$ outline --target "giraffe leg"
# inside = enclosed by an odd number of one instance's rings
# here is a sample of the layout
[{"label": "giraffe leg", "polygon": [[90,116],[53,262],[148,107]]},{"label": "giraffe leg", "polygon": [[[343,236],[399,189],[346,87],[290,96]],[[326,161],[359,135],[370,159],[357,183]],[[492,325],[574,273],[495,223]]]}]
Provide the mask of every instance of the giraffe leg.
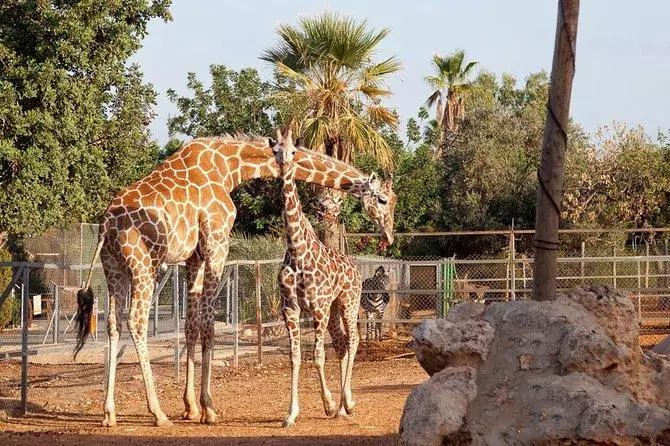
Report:
[{"label": "giraffe leg", "polygon": [[154,286],[154,275],[145,270],[134,275],[132,283],[132,291],[130,312],[128,320],[128,327],[136,348],[144,381],[148,408],[155,418],[155,426],[161,426],[170,425],[172,424],[161,409],[159,403],[149,359],[147,344],[147,335],[149,314]]},{"label": "giraffe leg", "polygon": [[347,335],[347,351],[348,349],[346,376],[343,389],[343,407],[348,415],[352,415],[355,404],[352,398],[351,384],[354,361],[359,343],[359,337],[356,328],[356,316],[358,312],[358,307],[356,298],[357,294],[353,292],[349,292],[349,297],[348,302],[354,302],[344,309],[341,313]]},{"label": "giraffe leg", "polygon": [[332,397],[332,394],[328,388],[324,370],[325,360],[325,349],[324,342],[325,334],[329,321],[329,314],[327,313],[319,320],[315,320],[314,324],[315,332],[314,361],[320,383],[321,395],[326,415],[330,417],[336,415],[336,404]]},{"label": "giraffe leg", "polygon": [[[120,308],[117,308],[117,299],[125,299],[128,289],[128,281],[121,268],[117,268],[113,271],[106,271],[109,295],[109,309],[107,323],[108,338],[107,361],[107,373],[106,392],[104,406],[104,418],[102,422],[102,426],[111,427],[116,425],[115,399],[114,398],[115,390],[116,358],[120,333]],[[112,264],[114,261],[104,249],[102,253],[103,265]]]},{"label": "giraffe leg", "polygon": [[341,394],[340,409],[339,413],[334,415],[345,415],[346,411],[343,409],[344,405],[344,388],[346,381],[346,374],[348,358],[347,340],[342,321],[338,299],[331,304],[329,323],[328,321],[328,329],[332,342],[340,363],[340,386]]},{"label": "giraffe leg", "polygon": [[187,354],[186,375],[186,383],[183,398],[185,409],[182,415],[182,419],[195,420],[200,418],[200,411],[195,396],[195,351],[196,343],[200,334],[200,307],[204,273],[204,263],[197,254],[195,254],[186,261],[187,269],[187,282],[189,290],[188,294],[187,309],[185,328],[185,333]]},{"label": "giraffe leg", "polygon": [[295,424],[295,420],[299,413],[298,390],[298,381],[301,362],[300,329],[299,319],[300,317],[300,309],[297,306],[293,307],[283,307],[283,314],[289,334],[291,346],[291,391],[289,411],[283,422],[283,427],[289,427]]},{"label": "giraffe leg", "polygon": [[218,237],[213,236],[206,240],[205,252],[206,252],[203,286],[200,309],[200,330],[202,350],[201,379],[201,388],[200,403],[202,408],[201,423],[212,424],[216,422],[216,413],[213,407],[211,395],[211,362],[213,351],[215,312],[216,292],[224,269],[228,251],[228,242],[226,238],[221,242],[214,242]]}]

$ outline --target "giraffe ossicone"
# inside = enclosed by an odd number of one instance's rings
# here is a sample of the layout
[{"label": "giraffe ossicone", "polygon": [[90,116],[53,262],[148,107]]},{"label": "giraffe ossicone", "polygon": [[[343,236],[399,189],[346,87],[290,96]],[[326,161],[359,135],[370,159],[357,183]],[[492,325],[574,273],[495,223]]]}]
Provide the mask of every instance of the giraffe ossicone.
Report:
[{"label": "giraffe ossicone", "polygon": [[[82,296],[77,310],[78,338],[75,354],[83,347],[90,327],[92,291],[90,287],[93,266],[100,255],[107,283],[109,296],[107,324],[108,338],[107,360],[108,368],[104,405],[103,426],[116,425],[115,391],[116,361],[123,302],[130,291],[130,303],[127,324],[139,358],[149,411],[154,415],[156,425],[169,425],[169,420],[160,407],[148,355],[147,335],[150,306],[157,275],[163,264],[186,263],[188,294],[185,329],[186,341],[186,381],[183,399],[185,408],[181,418],[213,423],[216,419],[210,391],[212,345],[214,336],[215,296],[229,250],[229,237],[237,212],[230,195],[233,189],[243,182],[253,178],[279,177],[279,168],[266,137],[237,135],[212,138],[196,138],[178,150],[147,176],[119,192],[114,198],[101,219],[98,243],[85,284],[79,292]],[[378,225],[385,238],[392,237],[393,209],[391,205],[380,205],[370,192],[369,176],[346,164],[312,151],[301,150],[295,154],[296,179],[351,193],[362,199],[368,214]],[[195,395],[195,346],[199,337],[201,342],[201,390],[198,402]],[[385,196],[394,198],[392,191]]]}]

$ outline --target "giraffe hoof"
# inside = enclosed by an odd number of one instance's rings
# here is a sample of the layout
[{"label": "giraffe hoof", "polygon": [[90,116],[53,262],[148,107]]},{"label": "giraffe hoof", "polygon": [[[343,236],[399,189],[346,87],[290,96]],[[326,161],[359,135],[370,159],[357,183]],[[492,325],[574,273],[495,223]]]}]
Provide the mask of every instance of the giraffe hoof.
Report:
[{"label": "giraffe hoof", "polygon": [[284,428],[289,428],[295,424],[295,422],[296,421],[287,419],[283,421],[282,426]]},{"label": "giraffe hoof", "polygon": [[203,411],[200,421],[203,424],[215,424],[216,422],[216,413],[211,409],[208,408]]},{"label": "giraffe hoof", "polygon": [[345,405],[345,410],[348,416],[349,415],[354,415],[354,408],[356,404],[357,403],[353,402],[349,405]]},{"label": "giraffe hoof", "polygon": [[334,417],[337,413],[337,407],[334,402],[332,404],[326,407],[325,406],[325,410],[326,416],[330,417]]},{"label": "giraffe hoof", "polygon": [[200,418],[200,412],[197,410],[185,410],[182,414],[182,419],[185,420],[196,420]]},{"label": "giraffe hoof", "polygon": [[164,416],[160,418],[156,418],[155,422],[155,426],[158,427],[168,427],[173,425],[173,423],[165,416]]},{"label": "giraffe hoof", "polygon": [[115,416],[105,415],[105,416],[101,424],[104,427],[112,427],[116,426],[116,421]]}]

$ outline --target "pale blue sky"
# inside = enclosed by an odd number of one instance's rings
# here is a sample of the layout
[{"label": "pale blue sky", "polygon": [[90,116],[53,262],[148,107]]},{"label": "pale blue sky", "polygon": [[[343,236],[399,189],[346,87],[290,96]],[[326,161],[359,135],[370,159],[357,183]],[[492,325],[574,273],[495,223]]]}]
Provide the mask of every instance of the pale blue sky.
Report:
[{"label": "pale blue sky", "polygon": [[[186,73],[193,70],[208,85],[208,66],[215,63],[238,69],[250,66],[258,69],[263,77],[270,80],[271,67],[259,59],[261,51],[276,44],[275,27],[280,22],[296,23],[299,17],[327,10],[365,19],[375,28],[390,27],[393,31],[380,47],[380,57],[397,56],[403,64],[403,70],[389,81],[394,94],[388,103],[399,111],[403,123],[416,112],[430,92],[422,78],[431,72],[430,59],[433,53],[447,54],[458,48],[464,49],[469,59],[479,61],[482,67],[499,75],[504,72],[512,73],[521,81],[530,73],[544,69],[550,72],[555,32],[557,0],[473,0],[469,1],[399,0],[341,0],[328,2],[319,0],[241,1],[174,0],[171,8],[174,20],[168,23],[152,22],[144,46],[133,59],[142,66],[147,81],[152,83],[160,95],[157,108],[158,116],[151,126],[154,137],[163,145],[168,139],[166,119],[177,110],[167,99],[166,90],[171,87],[184,94]],[[635,3],[622,0],[581,0],[577,48],[577,68],[573,88],[571,115],[589,131],[616,120],[632,125],[643,124],[650,135],[670,129],[670,3],[666,0],[649,0]]]}]

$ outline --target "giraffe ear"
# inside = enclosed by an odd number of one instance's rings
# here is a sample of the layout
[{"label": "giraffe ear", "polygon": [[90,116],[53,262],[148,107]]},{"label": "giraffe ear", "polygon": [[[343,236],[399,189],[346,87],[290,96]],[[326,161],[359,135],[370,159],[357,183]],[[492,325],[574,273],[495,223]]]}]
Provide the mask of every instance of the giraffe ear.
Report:
[{"label": "giraffe ear", "polygon": [[276,138],[277,142],[281,142],[283,139],[281,132],[281,129],[277,128],[276,133]]}]

